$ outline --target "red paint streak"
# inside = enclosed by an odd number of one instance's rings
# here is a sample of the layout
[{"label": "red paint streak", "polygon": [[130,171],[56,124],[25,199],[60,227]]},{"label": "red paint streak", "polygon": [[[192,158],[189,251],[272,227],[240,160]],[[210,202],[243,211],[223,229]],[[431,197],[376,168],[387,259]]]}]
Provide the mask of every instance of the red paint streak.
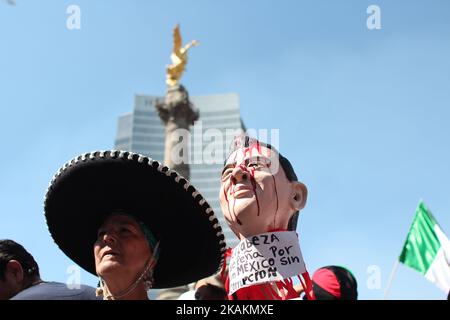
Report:
[{"label": "red paint streak", "polygon": [[[254,173],[255,169],[253,167],[250,172],[243,163],[239,164],[236,163],[237,153],[238,155],[238,150],[236,150],[233,161],[230,163],[235,163],[240,167],[242,171],[250,174],[249,178],[251,183],[253,192],[257,203],[257,216],[261,215],[260,214],[260,206],[258,196],[256,190],[257,187]],[[242,223],[237,217],[235,211],[235,204],[236,200],[234,197],[235,189],[231,174],[229,180],[230,188],[230,194],[233,195],[233,203],[232,210],[230,210],[230,205],[225,189],[224,190],[224,196],[228,206],[228,210],[234,217],[236,221],[240,226]],[[262,154],[261,147],[258,141],[246,148],[242,148],[243,152],[244,160],[247,156],[251,157],[253,149],[260,154]],[[277,212],[278,210],[278,195],[277,197]]]},{"label": "red paint streak", "polygon": [[261,146],[260,145],[258,140],[257,142],[252,144],[248,147],[243,149],[244,153],[244,157],[248,155],[250,157],[251,157],[254,150],[256,150],[257,153],[262,154]]},{"label": "red paint streak", "polygon": [[279,202],[277,189],[276,184],[275,178],[274,175],[272,175],[274,188],[276,197],[276,209],[274,219],[274,229],[276,226],[276,220],[278,209],[278,202]]},{"label": "red paint streak", "polygon": [[257,141],[256,146],[256,150],[260,153],[258,154],[262,154],[261,147],[259,141]]},{"label": "red paint streak", "polygon": [[250,172],[251,176],[250,179],[252,186],[252,187],[255,197],[257,203],[258,213],[257,211],[257,216],[261,215],[260,214],[260,209],[259,200],[256,191],[256,182],[254,177],[254,173],[255,169],[253,167]]},{"label": "red paint streak", "polygon": [[251,155],[250,148],[244,148],[243,152],[244,154],[244,158],[248,156],[250,157]]},{"label": "red paint streak", "polygon": [[[260,214],[260,206],[258,196],[256,190],[256,182],[254,173],[255,169],[253,168],[249,171],[246,167],[245,165],[240,164],[241,169],[245,172],[250,173],[250,180],[252,187],[253,192],[255,196],[255,199],[257,203],[257,207],[258,211],[257,212],[257,216],[261,215]],[[244,160],[247,156],[251,157],[253,149],[254,151],[255,149],[257,153],[262,154],[261,151],[261,147],[258,141],[257,142],[252,144],[248,147],[247,148],[243,148],[244,156]]]}]

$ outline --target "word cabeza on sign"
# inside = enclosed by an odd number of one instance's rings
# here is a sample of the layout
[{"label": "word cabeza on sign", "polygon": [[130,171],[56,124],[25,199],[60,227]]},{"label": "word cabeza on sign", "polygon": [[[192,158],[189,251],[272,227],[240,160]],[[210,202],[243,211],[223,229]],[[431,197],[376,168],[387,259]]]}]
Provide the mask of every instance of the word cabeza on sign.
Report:
[{"label": "word cabeza on sign", "polygon": [[284,231],[282,232],[276,232],[266,233],[244,239],[233,249],[233,253],[230,262],[230,294],[244,287],[267,282],[282,280],[305,272],[305,267],[296,232],[292,231]]}]

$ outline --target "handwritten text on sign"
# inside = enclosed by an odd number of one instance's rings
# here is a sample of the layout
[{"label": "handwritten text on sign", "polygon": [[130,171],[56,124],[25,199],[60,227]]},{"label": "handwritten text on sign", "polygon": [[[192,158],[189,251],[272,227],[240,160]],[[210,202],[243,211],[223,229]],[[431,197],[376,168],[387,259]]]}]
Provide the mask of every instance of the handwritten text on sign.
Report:
[{"label": "handwritten text on sign", "polygon": [[230,295],[241,288],[257,284],[289,278],[305,272],[305,267],[298,240],[297,235],[295,231],[284,231],[282,232],[270,232],[250,237],[240,241],[240,243],[233,250],[229,266],[230,284]]}]

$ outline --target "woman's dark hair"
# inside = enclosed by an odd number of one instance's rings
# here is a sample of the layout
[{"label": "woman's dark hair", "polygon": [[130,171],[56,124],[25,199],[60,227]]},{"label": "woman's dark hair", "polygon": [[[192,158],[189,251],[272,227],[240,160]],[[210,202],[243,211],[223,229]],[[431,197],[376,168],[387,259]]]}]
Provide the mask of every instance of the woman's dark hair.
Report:
[{"label": "woman's dark hair", "polygon": [[5,274],[7,263],[12,260],[17,260],[21,265],[23,270],[27,277],[39,277],[39,269],[38,265],[31,254],[21,245],[12,240],[6,239],[0,241],[0,279],[5,280]]},{"label": "woman's dark hair", "polygon": [[227,298],[227,292],[222,288],[211,284],[207,284],[198,288],[195,293],[195,299],[198,300],[226,300]]}]

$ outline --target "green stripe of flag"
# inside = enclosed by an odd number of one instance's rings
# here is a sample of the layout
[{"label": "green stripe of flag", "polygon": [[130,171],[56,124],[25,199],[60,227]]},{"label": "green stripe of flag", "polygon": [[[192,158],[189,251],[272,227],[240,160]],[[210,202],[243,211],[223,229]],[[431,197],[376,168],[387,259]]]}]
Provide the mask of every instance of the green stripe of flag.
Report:
[{"label": "green stripe of flag", "polygon": [[399,261],[410,267],[415,269],[423,274],[425,274],[432,263],[441,245],[434,230],[436,222],[431,213],[428,211],[423,202],[420,202],[406,240],[399,258]]}]

